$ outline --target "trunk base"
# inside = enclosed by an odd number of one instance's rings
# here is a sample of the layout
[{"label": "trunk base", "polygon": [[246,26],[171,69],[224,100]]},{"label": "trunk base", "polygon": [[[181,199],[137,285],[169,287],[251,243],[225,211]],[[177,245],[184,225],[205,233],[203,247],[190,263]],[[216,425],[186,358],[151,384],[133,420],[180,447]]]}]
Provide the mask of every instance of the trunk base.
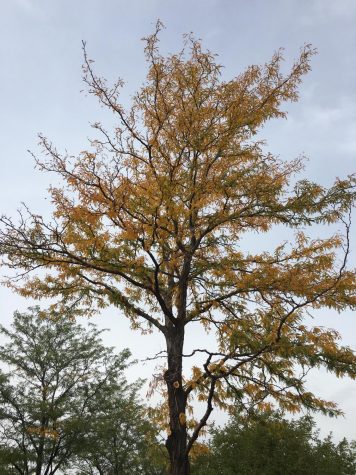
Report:
[{"label": "trunk base", "polygon": [[190,475],[190,464],[188,456],[185,455],[185,446],[182,452],[179,442],[182,442],[178,439],[180,439],[179,434],[175,436],[172,434],[168,436],[166,443],[166,447],[168,451],[170,459],[170,475]]}]

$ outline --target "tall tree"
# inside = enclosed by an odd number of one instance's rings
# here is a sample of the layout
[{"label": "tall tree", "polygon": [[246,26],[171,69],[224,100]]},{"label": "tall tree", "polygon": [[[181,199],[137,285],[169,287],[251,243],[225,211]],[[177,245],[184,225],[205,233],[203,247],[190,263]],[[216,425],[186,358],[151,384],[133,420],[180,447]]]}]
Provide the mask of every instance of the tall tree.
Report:
[{"label": "tall tree", "polygon": [[[130,387],[123,376],[122,371],[126,368],[129,355],[127,350],[118,355],[101,343],[99,331],[92,325],[87,330],[75,323],[68,314],[58,317],[53,313],[45,318],[38,308],[32,308],[26,313],[15,313],[12,329],[0,328],[1,333],[9,340],[0,347],[0,361],[3,368],[0,375],[0,459],[8,472],[24,475],[52,475],[67,468],[74,462],[74,455],[83,451],[82,447],[88,432],[88,427],[95,421],[95,408],[98,413],[103,402],[116,393],[116,400],[123,404],[126,399],[134,403],[135,386]],[[132,411],[136,411],[137,405],[133,404]],[[137,426],[133,420],[133,427]]]},{"label": "tall tree", "polygon": [[[116,122],[112,134],[100,122],[93,125],[99,134],[77,158],[62,154],[44,137],[40,137],[46,158],[38,163],[40,169],[58,174],[64,180],[64,186],[50,188],[54,210],[53,220],[49,222],[27,210],[21,213],[19,224],[3,216],[0,249],[4,264],[16,271],[17,279],[8,282],[25,297],[61,297],[66,305],[84,307],[115,305],[130,319],[134,328],[159,330],[166,342],[166,366],[164,374],[169,424],[167,443],[173,475],[189,474],[189,453],[215,406],[226,407],[238,398],[241,408],[251,403],[261,405],[266,397],[275,398],[284,409],[295,410],[303,406],[329,413],[337,412],[335,405],[320,399],[305,389],[303,375],[309,366],[325,366],[338,375],[355,375],[355,357],[350,349],[339,347],[337,332],[301,323],[308,310],[325,307],[340,310],[355,306],[355,276],[346,266],[349,247],[347,214],[355,196],[355,178],[338,179],[329,190],[304,178],[291,186],[302,167],[301,159],[285,162],[264,151],[263,143],[254,137],[267,120],[286,116],[280,104],[298,99],[297,88],[314,52],[309,46],[304,47],[288,74],[283,75],[280,69],[283,54],[279,50],[266,65],[251,67],[233,79],[224,81],[214,54],[202,50],[201,43],[188,35],[183,51],[163,57],[158,48],[159,22],[156,31],[144,40],[148,66],[147,81],[133,98],[132,107],[127,110],[120,104],[119,94],[123,83],[120,79],[112,87],[94,72],[92,62],[85,53],[84,80],[92,94],[111,111]],[[241,238],[249,233],[266,233],[278,225],[298,230],[294,239],[277,247],[273,252],[254,253],[241,245]],[[197,322],[216,335],[216,346],[208,348],[203,341],[188,355],[184,355],[184,336]],[[316,224],[330,224],[341,220],[345,223],[346,236],[334,235],[325,239],[309,239],[301,229]],[[206,401],[205,414],[194,424],[186,415],[188,400],[196,396]],[[182,375],[183,357],[206,356],[204,364],[192,367],[192,374]],[[39,268],[48,272],[45,276],[35,276]]]}]

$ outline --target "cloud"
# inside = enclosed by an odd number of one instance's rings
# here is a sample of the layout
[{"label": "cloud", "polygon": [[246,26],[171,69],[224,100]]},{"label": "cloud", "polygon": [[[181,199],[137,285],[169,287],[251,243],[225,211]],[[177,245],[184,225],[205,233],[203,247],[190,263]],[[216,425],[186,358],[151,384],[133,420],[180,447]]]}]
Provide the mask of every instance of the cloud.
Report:
[{"label": "cloud", "polygon": [[33,17],[40,18],[45,15],[44,14],[46,9],[44,7],[43,2],[41,7],[40,0],[13,0],[13,4],[15,5],[15,8],[19,9],[21,12],[25,14]]},{"label": "cloud", "polygon": [[340,21],[351,20],[356,13],[356,2],[353,0],[340,0],[336,1],[330,0],[313,0],[308,2],[307,14],[301,15],[300,18],[303,25],[313,25],[317,23],[326,23]]}]

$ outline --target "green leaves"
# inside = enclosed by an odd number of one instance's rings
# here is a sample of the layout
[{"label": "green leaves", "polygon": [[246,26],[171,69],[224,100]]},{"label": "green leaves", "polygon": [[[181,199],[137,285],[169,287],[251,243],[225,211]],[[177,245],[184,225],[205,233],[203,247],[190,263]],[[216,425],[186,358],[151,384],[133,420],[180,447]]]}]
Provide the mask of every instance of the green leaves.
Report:
[{"label": "green leaves", "polygon": [[[8,341],[0,347],[0,360],[5,369],[0,374],[0,445],[7,456],[7,467],[18,465],[23,474],[33,471],[35,467],[43,473],[51,474],[59,468],[63,471],[69,466],[73,466],[75,454],[82,449],[82,440],[88,437],[89,428],[99,423],[97,417],[106,407],[127,406],[131,405],[141,424],[141,410],[136,399],[137,385],[129,385],[122,373],[128,365],[130,354],[127,349],[117,355],[101,343],[100,333],[92,323],[86,329],[75,322],[71,314],[61,315],[53,311],[45,313],[37,307],[32,307],[25,313],[15,312],[12,330],[1,327],[1,331]],[[109,416],[108,425],[114,421]],[[124,423],[129,424],[126,418]]]},{"label": "green leaves", "polygon": [[334,442],[330,434],[325,440],[320,437],[313,420],[309,415],[295,420],[288,420],[283,418],[283,414],[266,411],[262,413],[250,414],[248,418],[235,414],[224,428],[214,430],[208,454],[198,457],[193,464],[192,475],[331,475],[354,475],[356,467],[356,458],[355,443],[344,440],[338,443]]}]

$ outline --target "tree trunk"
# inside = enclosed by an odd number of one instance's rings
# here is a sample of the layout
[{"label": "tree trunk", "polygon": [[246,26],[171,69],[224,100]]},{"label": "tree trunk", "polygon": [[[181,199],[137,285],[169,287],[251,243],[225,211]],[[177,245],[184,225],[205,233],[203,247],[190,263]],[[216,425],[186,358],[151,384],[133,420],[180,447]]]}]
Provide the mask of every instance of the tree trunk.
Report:
[{"label": "tree trunk", "polygon": [[187,447],[186,407],[187,397],[182,387],[182,357],[184,338],[184,325],[181,326],[173,326],[169,328],[166,336],[168,368],[164,376],[166,382],[168,394],[169,417],[170,433],[166,441],[166,447],[168,451],[170,460],[170,475],[190,475],[190,469],[189,459],[186,451]]}]

